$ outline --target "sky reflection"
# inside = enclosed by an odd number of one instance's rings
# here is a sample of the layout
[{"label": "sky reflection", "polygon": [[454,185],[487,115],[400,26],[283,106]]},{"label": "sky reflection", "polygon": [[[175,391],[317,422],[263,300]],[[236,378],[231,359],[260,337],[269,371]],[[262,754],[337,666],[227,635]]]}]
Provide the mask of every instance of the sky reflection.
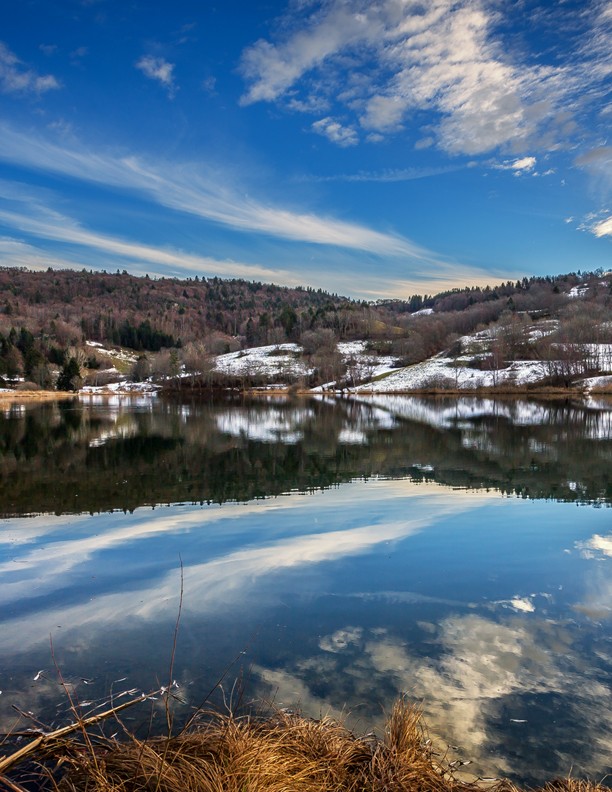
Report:
[{"label": "sky reflection", "polygon": [[[51,658],[50,639],[62,671],[85,701],[108,694],[114,680],[127,677],[126,686],[151,689],[167,670],[179,600],[182,563],[184,594],[176,668],[187,713],[238,655],[227,681],[244,671],[247,698],[262,698],[312,714],[349,712],[357,728],[380,724],[384,708],[403,692],[421,703],[432,733],[469,761],[476,775],[510,774],[517,780],[534,781],[569,772],[597,777],[605,774],[612,744],[607,716],[612,705],[612,575],[612,539],[608,509],[551,500],[507,497],[495,489],[453,487],[409,478],[370,475],[333,486],[239,503],[188,503],[107,513],[3,519],[0,524],[0,729],[13,723],[12,703],[53,721],[60,694]],[[194,424],[215,448],[235,443],[272,443],[274,433],[298,425],[275,414],[249,432],[207,435],[213,421]],[[473,414],[453,418],[441,404],[447,438],[467,437],[466,420],[484,438],[492,405],[488,403],[467,405]],[[411,470],[419,457],[427,466],[436,447],[409,422],[393,429],[403,438]],[[475,466],[486,451],[456,450],[453,465],[466,458]],[[325,459],[353,462],[353,445]],[[503,421],[527,421],[526,412],[516,409],[502,415]],[[379,437],[369,456],[372,471],[385,441]],[[336,429],[365,431],[361,409],[358,420]],[[310,417],[303,411],[300,431],[308,437]],[[274,472],[274,445],[265,460]],[[182,435],[177,454],[183,454],[189,442]],[[404,469],[400,453],[391,468]],[[120,439],[107,440],[110,455]],[[308,457],[280,456],[285,463]],[[315,436],[328,441],[324,425]],[[444,464],[444,449],[433,463]],[[545,454],[554,455],[549,437]],[[251,454],[252,468],[261,459]]]},{"label": "sky reflection", "polygon": [[[23,521],[4,521],[3,537],[8,541],[9,558],[0,565],[2,584],[0,602],[5,618],[3,628],[4,649],[24,648],[48,637],[50,625],[59,620],[75,629],[94,620],[101,625],[130,617],[155,620],[164,612],[167,600],[176,600],[177,572],[181,559],[184,565],[185,609],[197,613],[216,606],[220,598],[227,604],[236,600],[241,606],[250,589],[266,587],[266,580],[275,573],[297,567],[313,566],[368,552],[374,546],[399,541],[434,524],[436,520],[472,510],[497,499],[485,493],[462,492],[452,497],[442,488],[433,485],[415,488],[405,481],[379,480],[342,486],[336,490],[251,503],[203,507],[181,506],[137,511],[132,515],[117,514],[62,518],[35,518],[36,526],[29,529],[27,544],[20,535],[17,544],[11,543]],[[64,607],[60,604],[72,600],[72,592],[93,575],[103,583],[95,601]],[[122,592],[128,586],[138,597],[125,598]],[[18,617],[10,619],[11,605],[18,604]],[[22,623],[27,612],[27,627]]]}]

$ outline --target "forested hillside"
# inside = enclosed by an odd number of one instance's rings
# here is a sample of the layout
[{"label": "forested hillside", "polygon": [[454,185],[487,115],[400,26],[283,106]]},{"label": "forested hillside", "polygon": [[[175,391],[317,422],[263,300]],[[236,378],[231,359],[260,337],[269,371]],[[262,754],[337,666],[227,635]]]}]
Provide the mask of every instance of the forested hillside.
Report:
[{"label": "forested hillside", "polygon": [[612,319],[612,274],[575,272],[555,277],[535,277],[490,287],[459,289],[434,295],[415,295],[407,300],[388,299],[372,303],[360,302],[306,287],[290,288],[241,280],[201,279],[159,279],[131,276],[127,272],[59,271],[50,269],[40,272],[0,267],[0,377],[23,378],[41,387],[68,386],[72,380],[105,366],[94,344],[131,349],[147,360],[140,373],[147,374],[155,360],[159,371],[184,367],[200,370],[206,357],[266,344],[300,343],[308,355],[330,348],[338,341],[368,339],[372,349],[394,355],[399,365],[420,362],[452,344],[458,337],[501,321],[505,325],[518,322],[520,317],[558,319],[557,337],[586,343],[612,340],[603,337]]}]

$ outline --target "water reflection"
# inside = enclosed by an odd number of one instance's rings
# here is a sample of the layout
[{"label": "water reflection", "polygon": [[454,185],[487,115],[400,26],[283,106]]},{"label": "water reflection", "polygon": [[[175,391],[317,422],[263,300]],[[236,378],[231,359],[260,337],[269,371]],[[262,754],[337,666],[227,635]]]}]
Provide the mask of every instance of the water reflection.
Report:
[{"label": "water reflection", "polygon": [[245,501],[295,491],[303,492],[373,475],[411,478],[470,488],[491,488],[524,497],[607,503],[612,500],[612,482],[607,472],[612,461],[612,410],[599,403],[578,404],[476,399],[376,397],[359,400],[286,400],[180,405],[142,399],[134,404],[116,400],[108,406],[95,400],[45,404],[0,416],[0,508],[3,515],[94,512],[120,509],[128,511],[156,503]]},{"label": "water reflection", "polygon": [[[350,710],[356,727],[380,723],[382,709],[403,691],[422,704],[432,730],[482,775],[506,774],[530,782],[570,772],[600,777],[610,768],[612,537],[608,507],[611,442],[601,404],[581,407],[513,402],[381,399],[335,404],[328,401],[187,405],[147,402],[131,408],[124,403],[48,405],[4,417],[0,466],[4,514],[0,527],[0,729],[14,723],[13,702],[53,722],[61,696],[50,655],[50,635],[57,661],[81,700],[94,701],[125,676],[125,686],[150,689],[167,670],[180,592],[179,565],[183,564],[185,596],[176,667],[187,714],[235,657],[246,651],[227,679],[245,670],[247,696],[303,708],[309,715]],[[57,514],[22,515],[44,512],[50,502]]]},{"label": "water reflection", "polygon": [[[295,495],[290,500],[273,500],[257,503],[201,508],[181,507],[142,511],[110,520],[106,515],[50,521],[49,517],[35,517],[35,527],[26,522],[27,534],[20,532],[22,521],[7,521],[0,536],[7,560],[0,564],[0,577],[4,581],[0,595],[0,607],[7,616],[14,608],[17,618],[4,622],[3,643],[5,649],[25,648],[45,639],[56,616],[49,618],[50,595],[63,596],[88,580],[102,579],[113,585],[110,592],[102,591],[94,599],[71,608],[63,622],[76,629],[94,618],[100,624],[129,618],[158,619],[169,601],[176,598],[179,555],[170,551],[174,543],[181,548],[187,597],[184,609],[200,613],[224,605],[246,609],[251,590],[275,575],[298,568],[324,564],[371,552],[378,545],[388,546],[422,530],[448,515],[456,516],[476,509],[491,496],[466,493],[450,498],[436,486],[407,490],[404,482],[378,480],[365,485],[358,496],[351,486],[327,493],[324,502],[313,503],[313,496]],[[139,606],[135,608],[133,599],[124,597],[124,590],[138,590]]]}]

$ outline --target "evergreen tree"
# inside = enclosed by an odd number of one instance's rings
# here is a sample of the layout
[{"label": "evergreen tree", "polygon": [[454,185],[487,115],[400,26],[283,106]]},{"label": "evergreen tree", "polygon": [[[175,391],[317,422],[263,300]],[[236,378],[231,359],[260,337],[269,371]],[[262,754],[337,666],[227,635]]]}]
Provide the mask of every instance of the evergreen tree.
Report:
[{"label": "evergreen tree", "polygon": [[78,390],[81,384],[80,368],[76,358],[70,358],[64,365],[57,381],[57,390],[62,391],[74,391]]}]

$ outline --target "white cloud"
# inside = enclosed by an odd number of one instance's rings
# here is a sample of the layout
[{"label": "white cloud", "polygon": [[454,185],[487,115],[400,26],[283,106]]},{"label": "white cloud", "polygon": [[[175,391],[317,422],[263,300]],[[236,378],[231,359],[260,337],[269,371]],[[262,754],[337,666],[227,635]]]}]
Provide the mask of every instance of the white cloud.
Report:
[{"label": "white cloud", "polygon": [[86,265],[84,261],[76,262],[63,257],[54,256],[39,248],[9,236],[0,236],[0,256],[3,262],[3,266],[22,267],[33,270],[42,270],[51,267],[55,269],[80,269]]},{"label": "white cloud", "polygon": [[512,160],[507,160],[500,163],[496,162],[491,162],[490,164],[494,169],[512,171],[516,177],[526,174],[539,175],[535,170],[537,160],[535,156],[525,156],[520,158]]},{"label": "white cloud", "polygon": [[517,596],[510,600],[510,605],[516,610],[522,612],[531,613],[535,611],[535,606],[530,598]]},{"label": "white cloud", "polygon": [[[245,598],[256,603],[262,594],[266,578],[289,569],[311,566],[366,552],[377,546],[412,536],[431,526],[435,519],[476,509],[493,496],[467,493],[457,502],[438,487],[422,487],[408,493],[402,481],[371,481],[380,504],[395,503],[400,493],[410,505],[409,515],[371,523],[351,484],[326,494],[325,508],[342,517],[328,530],[303,534],[298,526],[295,534],[261,544],[253,544],[251,535],[235,550],[217,555],[202,563],[186,564],[184,571],[185,589],[189,593],[184,610],[200,613],[218,608],[219,601],[244,607]],[[199,529],[205,524],[222,525],[225,520],[235,530],[233,520],[243,518],[246,510],[259,514],[263,511],[283,511],[287,508],[282,501],[271,500],[263,503],[195,509],[176,507],[167,514],[142,510],[117,521],[117,528],[85,533],[76,541],[49,541],[43,524],[44,540],[24,547],[24,553],[0,566],[0,571],[15,570],[14,580],[1,588],[0,605],[63,588],[68,572],[74,578],[91,564],[94,569],[98,553],[128,546],[137,546],[151,536]],[[57,610],[39,610],[29,615],[25,631],[23,618],[7,619],[3,624],[3,650],[21,650],[47,639],[50,624],[63,623],[75,631],[92,622],[99,629],[135,617],[139,619],[159,619],[176,595],[176,576],[173,570],[144,581],[137,596],[126,598],[123,593],[111,593],[75,606],[59,606]],[[301,495],[292,500],[292,511],[312,508],[312,495]],[[248,532],[249,522],[242,520],[241,526]],[[32,588],[32,577],[37,580],[37,589]]]},{"label": "white cloud", "polygon": [[311,125],[314,131],[326,137],[331,141],[343,147],[354,145],[358,142],[358,137],[354,129],[350,127],[345,127],[330,117],[327,117],[315,122]]},{"label": "white cloud", "polygon": [[[289,286],[301,285],[303,279],[298,273],[230,260],[220,260],[175,249],[152,246],[86,230],[73,220],[50,210],[45,210],[36,217],[32,213],[38,208],[31,204],[30,213],[24,214],[0,210],[0,222],[21,232],[43,239],[60,242],[100,252],[108,257],[99,265],[109,267],[116,265],[118,257],[145,266],[140,268],[149,274],[162,276],[171,273],[195,272],[199,275],[243,278],[255,280],[266,280]],[[63,267],[78,268],[90,263],[86,258],[77,256],[71,260],[50,255],[20,240],[5,237],[0,239],[0,252],[5,255],[5,263],[15,266],[24,266],[35,269]]]},{"label": "white cloud", "polygon": [[251,86],[241,100],[244,105],[259,101],[273,101],[283,94],[307,71],[322,64],[325,60],[343,49],[350,43],[356,43],[365,39],[372,34],[369,29],[372,22],[371,13],[352,13],[352,3],[333,2],[325,7],[323,11],[314,13],[310,23],[305,29],[295,31],[293,35],[281,45],[275,46],[261,39],[244,51],[240,70]]},{"label": "white cloud", "polygon": [[399,235],[380,232],[358,224],[305,212],[294,211],[265,204],[244,194],[244,190],[232,188],[233,176],[201,165],[164,163],[151,164],[133,156],[119,156],[104,152],[90,152],[74,141],[66,147],[17,131],[6,125],[0,125],[1,148],[0,159],[32,169],[61,174],[75,179],[139,192],[160,205],[243,231],[249,231],[289,240],[333,246],[388,256],[403,256],[435,266],[448,264],[436,254]]},{"label": "white cloud", "polygon": [[435,144],[435,140],[432,136],[427,136],[416,141],[414,145],[415,150],[423,150],[429,148]]},{"label": "white cloud", "polygon": [[515,160],[510,166],[511,169],[517,171],[531,171],[535,168],[536,162],[536,158],[532,156],[527,156],[520,159]]},{"label": "white cloud", "polygon": [[[0,223],[13,231],[11,236],[0,237],[0,252],[6,265],[25,267],[31,269],[61,268],[78,269],[86,268],[103,269],[126,266],[135,274],[158,276],[196,274],[203,276],[233,277],[272,282],[288,286],[304,285],[304,265],[290,270],[228,259],[221,260],[171,247],[155,246],[87,229],[73,219],[42,204],[39,197],[9,182],[0,182],[0,199],[10,198],[20,210],[12,211],[0,207]],[[374,274],[360,277],[356,293],[354,272],[343,274],[342,268],[309,271],[309,283],[316,287],[366,299],[376,299],[392,296],[405,299],[415,293],[444,290],[460,285],[489,285],[493,274],[458,264],[440,262],[436,268],[417,265],[413,279],[398,279]],[[49,253],[29,242],[14,237],[16,233],[64,245],[60,253]],[[522,277],[522,273],[510,273],[503,279]]]},{"label": "white cloud", "polygon": [[[602,202],[608,202],[612,192],[612,146],[597,146],[576,157],[575,164],[589,174],[591,185],[591,192],[599,197]],[[599,238],[612,236],[612,215],[608,206],[603,207],[600,211],[594,212],[588,215],[583,223],[579,226],[580,230],[587,230]]]},{"label": "white cloud", "polygon": [[275,42],[260,40],[243,52],[242,72],[248,87],[241,101],[246,104],[259,101],[284,102],[294,109],[307,107],[320,100],[342,104],[364,128],[381,135],[399,130],[408,116],[418,111],[435,113],[436,123],[432,128],[440,147],[451,153],[477,154],[500,148],[519,152],[531,143],[550,150],[576,132],[576,118],[590,102],[596,100],[607,73],[603,29],[605,21],[595,2],[588,32],[582,37],[579,52],[571,53],[562,66],[517,61],[517,51],[509,50],[498,31],[504,7],[484,0],[431,0],[426,4],[410,0],[386,0],[370,5],[358,0],[332,0],[307,7],[308,16],[287,16],[282,27],[283,35]]},{"label": "white cloud", "polygon": [[141,57],[139,61],[135,64],[137,69],[143,72],[148,78],[158,81],[162,86],[166,88],[171,98],[176,93],[176,87],[174,77],[174,65],[162,58],[148,55]]},{"label": "white cloud", "polygon": [[[455,615],[440,622],[438,639],[443,649],[440,658],[425,662],[392,639],[373,640],[366,645],[365,653],[371,657],[372,664],[377,671],[396,676],[401,687],[423,701],[426,720],[448,739],[459,742],[463,751],[469,756],[489,762],[497,760],[491,754],[491,716],[498,711],[497,704],[505,698],[510,704],[513,696],[553,693],[565,697],[569,708],[579,717],[592,712],[594,721],[603,715],[603,723],[610,704],[610,694],[606,686],[585,676],[583,670],[583,658],[571,651],[571,636],[563,626],[551,622],[535,621],[531,623],[519,616],[500,624],[477,615],[460,616]],[[593,744],[593,763],[604,763],[609,754],[598,751],[602,746]],[[506,774],[510,769],[499,756],[496,772]],[[560,769],[568,758],[560,748],[557,760]]]},{"label": "white cloud", "polygon": [[[364,718],[363,701],[393,702],[395,696],[406,695],[420,703],[431,739],[445,746],[456,742],[462,759],[470,758],[473,775],[506,775],[517,768],[500,743],[500,735],[508,721],[520,724],[525,699],[555,694],[575,721],[589,726],[581,756],[568,756],[568,748],[545,738],[536,750],[521,755],[523,775],[542,773],[540,757],[544,751],[554,772],[562,775],[575,762],[586,757],[593,772],[605,774],[609,765],[610,741],[606,728],[609,719],[610,689],[584,671],[589,659],[581,654],[567,625],[517,613],[499,623],[479,615],[454,613],[436,624],[419,623],[437,648],[426,656],[414,649],[404,635],[394,635],[386,628],[369,629],[352,623],[318,639],[321,652],[301,658],[281,672],[255,667],[263,682],[277,692],[285,706],[299,706],[315,718],[338,703],[339,696],[332,691],[327,699],[321,698],[319,678],[342,678],[341,701],[350,708],[359,702],[360,720]],[[533,723],[525,728],[525,739],[536,739]]]},{"label": "white cloud", "polygon": [[351,645],[357,645],[361,643],[363,638],[363,629],[349,626],[337,631],[330,635],[322,637],[319,641],[319,646],[323,651],[335,653],[341,652]]},{"label": "white cloud", "polygon": [[4,43],[0,42],[0,93],[26,93],[41,94],[61,87],[59,82],[53,75],[41,75],[34,71],[23,67],[21,62],[17,57]]},{"label": "white cloud", "polygon": [[367,129],[374,129],[380,132],[385,131],[391,131],[399,128],[406,109],[405,103],[401,101],[399,97],[394,95],[387,96],[377,95],[370,98],[366,103],[365,110],[361,116],[360,121],[361,125]]},{"label": "white cloud", "polygon": [[612,236],[612,215],[592,226],[592,233],[597,237]]},{"label": "white cloud", "polygon": [[612,146],[603,146],[601,147],[597,147],[585,153],[577,158],[576,164],[586,167],[593,166],[612,166]]},{"label": "white cloud", "polygon": [[594,212],[587,215],[577,228],[582,231],[587,231],[599,238],[608,236],[612,236],[612,215],[608,208],[598,212]]},{"label": "white cloud", "polygon": [[612,534],[605,536],[596,534],[586,541],[576,543],[576,547],[581,550],[584,556],[590,558],[594,557],[593,553],[599,553],[605,556],[612,557]]},{"label": "white cloud", "polygon": [[[107,269],[126,266],[134,274],[160,276],[196,274],[206,276],[232,277],[267,281],[289,286],[303,285],[305,266],[312,266],[310,262],[289,270],[232,260],[221,260],[168,247],[153,246],[85,229],[71,218],[37,205],[34,197],[22,196],[28,203],[28,211],[13,212],[0,209],[0,223],[13,229],[13,236],[0,236],[0,255],[6,265],[38,270],[50,267],[60,269]],[[338,268],[310,269],[308,282],[312,286],[364,299],[375,299],[392,297],[407,298],[416,293],[446,290],[459,286],[490,285],[493,277],[491,273],[457,264],[441,264],[435,269],[426,266],[417,271],[412,279],[399,280],[381,275],[359,276],[357,289],[353,270],[345,274],[341,264]],[[15,238],[15,233],[63,244],[61,252],[52,253],[20,238]],[[525,274],[512,272],[498,279],[515,279]]]}]

